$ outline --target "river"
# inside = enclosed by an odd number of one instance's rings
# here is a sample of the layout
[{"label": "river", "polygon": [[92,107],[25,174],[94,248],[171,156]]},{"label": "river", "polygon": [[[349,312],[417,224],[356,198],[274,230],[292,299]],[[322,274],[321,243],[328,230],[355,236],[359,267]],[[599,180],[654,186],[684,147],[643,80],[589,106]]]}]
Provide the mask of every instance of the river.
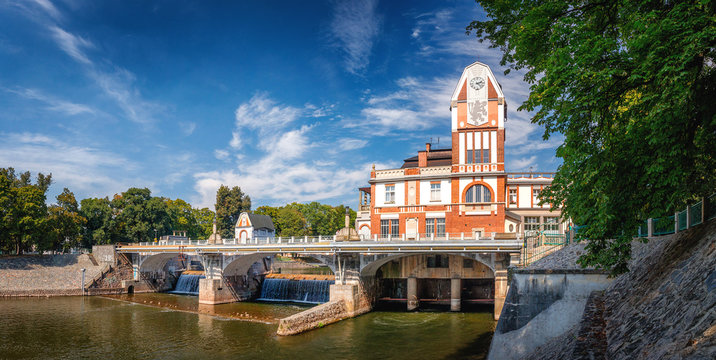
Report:
[{"label": "river", "polygon": [[161,359],[229,358],[234,359],[428,359],[481,359],[485,357],[495,324],[490,313],[404,312],[377,311],[296,336],[282,337],[275,335],[278,319],[302,311],[307,307],[283,304],[241,303],[198,307],[196,297],[167,294],[138,294],[113,297],[72,297],[0,299],[0,358],[57,359],[61,358],[114,359],[133,359],[138,358]]}]

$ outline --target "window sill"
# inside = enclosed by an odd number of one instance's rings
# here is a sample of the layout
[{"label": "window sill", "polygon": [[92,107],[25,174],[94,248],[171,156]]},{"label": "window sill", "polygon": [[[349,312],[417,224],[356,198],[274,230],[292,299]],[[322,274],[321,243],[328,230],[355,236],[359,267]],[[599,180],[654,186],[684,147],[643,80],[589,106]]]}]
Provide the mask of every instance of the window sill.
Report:
[{"label": "window sill", "polygon": [[393,201],[389,202],[384,202],[384,204],[395,204],[395,202]]}]

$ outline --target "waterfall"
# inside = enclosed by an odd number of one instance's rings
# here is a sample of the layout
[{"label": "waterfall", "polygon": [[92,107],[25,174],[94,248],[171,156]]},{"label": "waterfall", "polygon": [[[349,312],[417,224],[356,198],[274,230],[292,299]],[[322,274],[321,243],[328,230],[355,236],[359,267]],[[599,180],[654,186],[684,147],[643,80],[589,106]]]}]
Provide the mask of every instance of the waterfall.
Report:
[{"label": "waterfall", "polygon": [[270,301],[279,301],[294,302],[318,304],[327,302],[329,299],[329,286],[335,282],[332,280],[296,280],[272,278],[266,278],[263,283],[260,298],[257,300]]},{"label": "waterfall", "polygon": [[205,277],[204,275],[192,274],[181,274],[173,291],[169,291],[172,293],[178,294],[195,295],[199,295],[199,280]]}]

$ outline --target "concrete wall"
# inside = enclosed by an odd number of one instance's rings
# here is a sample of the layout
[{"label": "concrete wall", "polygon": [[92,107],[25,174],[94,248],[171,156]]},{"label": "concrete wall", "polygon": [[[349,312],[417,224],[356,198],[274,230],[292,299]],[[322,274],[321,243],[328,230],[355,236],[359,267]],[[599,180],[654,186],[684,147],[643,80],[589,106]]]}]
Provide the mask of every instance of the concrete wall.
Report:
[{"label": "concrete wall", "polygon": [[117,262],[116,258],[116,254],[114,245],[93,245],[92,248],[92,254],[97,261],[101,263],[107,263],[114,266]]},{"label": "concrete wall", "polygon": [[516,270],[511,275],[509,289],[492,342],[488,359],[520,359],[551,339],[564,333],[580,321],[588,298],[592,291],[605,289],[611,281],[604,272],[592,270]]}]

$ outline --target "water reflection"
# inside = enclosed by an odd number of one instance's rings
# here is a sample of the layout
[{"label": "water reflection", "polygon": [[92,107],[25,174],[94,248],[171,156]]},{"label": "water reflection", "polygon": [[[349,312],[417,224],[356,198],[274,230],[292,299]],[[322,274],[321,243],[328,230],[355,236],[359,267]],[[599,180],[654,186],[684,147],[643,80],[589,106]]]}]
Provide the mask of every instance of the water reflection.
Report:
[{"label": "water reflection", "polygon": [[[490,313],[429,313],[375,312],[296,336],[276,337],[276,320],[305,309],[297,306],[243,303],[213,306],[213,310],[197,304],[196,298],[164,294],[137,294],[131,299],[139,304],[120,299],[70,297],[42,299],[1,299],[0,304],[4,315],[0,332],[0,358],[89,358],[93,359],[176,358],[303,359],[359,359],[392,358],[432,359],[449,358],[481,358],[486,351],[494,326]],[[226,314],[247,314],[251,321],[236,321]],[[258,322],[254,319],[268,319],[270,323]]]}]

